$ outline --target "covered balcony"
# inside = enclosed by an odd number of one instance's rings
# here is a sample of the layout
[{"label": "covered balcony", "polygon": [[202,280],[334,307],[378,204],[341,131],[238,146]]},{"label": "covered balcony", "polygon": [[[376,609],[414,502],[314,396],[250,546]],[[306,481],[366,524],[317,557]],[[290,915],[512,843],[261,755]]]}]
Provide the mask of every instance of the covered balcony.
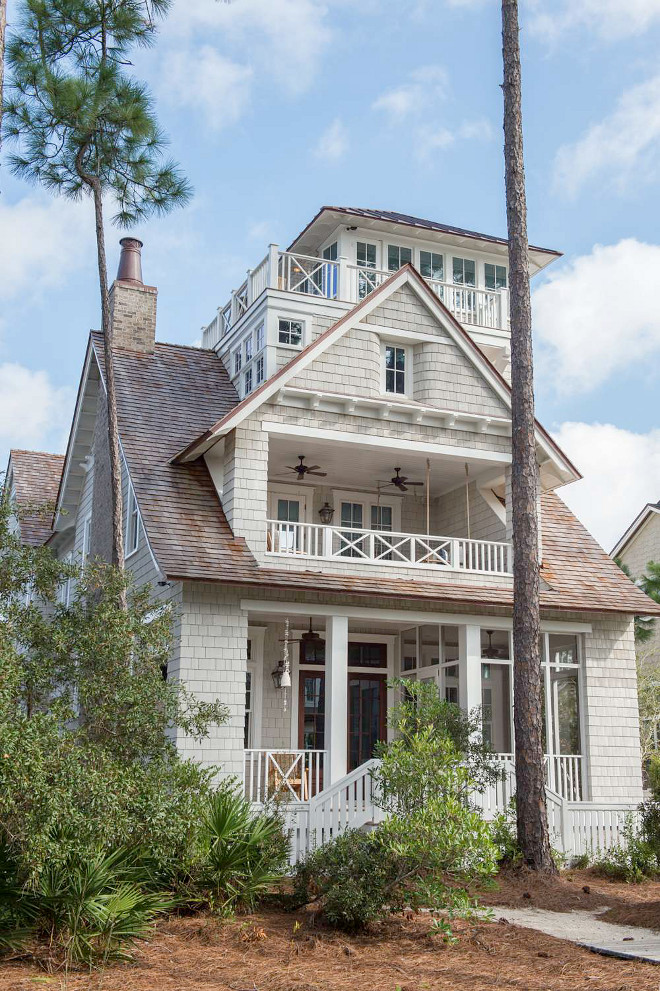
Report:
[{"label": "covered balcony", "polygon": [[[354,305],[366,297],[393,274],[393,270],[381,270],[367,265],[351,264],[347,258],[329,259],[279,250],[279,246],[273,244],[258,265],[249,271],[243,284],[231,294],[230,300],[223,306],[205,330],[205,346],[212,346],[227,336],[265,290],[270,289],[299,294],[323,300],[333,300]],[[506,331],[509,326],[509,309],[508,290],[503,288],[486,288],[475,285],[427,278],[427,283],[460,323],[481,328]]]}]

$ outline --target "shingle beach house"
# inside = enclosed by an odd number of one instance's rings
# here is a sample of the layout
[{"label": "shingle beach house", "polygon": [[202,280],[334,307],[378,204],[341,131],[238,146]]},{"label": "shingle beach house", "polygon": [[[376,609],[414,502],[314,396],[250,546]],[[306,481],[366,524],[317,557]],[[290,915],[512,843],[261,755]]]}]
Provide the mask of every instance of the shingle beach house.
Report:
[{"label": "shingle beach house", "polygon": [[[434,682],[443,696],[469,709],[481,707],[483,734],[501,758],[503,779],[480,799],[488,816],[506,804],[513,790],[512,663],[511,439],[507,243],[498,238],[389,212],[324,206],[286,250],[273,243],[203,332],[202,348],[156,342],[156,288],[142,284],[139,241],[125,239],[112,297],[124,488],[126,566],[164,602],[174,602],[180,620],[167,677],[184,680],[200,697],[227,702],[232,717],[199,746],[183,734],[176,740],[182,752],[241,777],[251,800],[261,803],[276,794],[285,804],[293,836],[293,856],[341,828],[373,820],[369,770],[376,741],[387,739],[388,681],[396,676]],[[548,800],[554,842],[571,852],[609,843],[642,793],[632,616],[660,611],[621,572],[564,504],[557,490],[581,478],[576,468],[539,423],[536,438],[540,471],[542,643]],[[109,470],[102,337],[90,334],[66,457],[13,451],[8,479],[20,508],[56,493],[52,527],[23,513],[24,539],[47,542],[57,555],[110,556]],[[557,251],[530,247],[530,270],[536,275],[557,257]]]}]

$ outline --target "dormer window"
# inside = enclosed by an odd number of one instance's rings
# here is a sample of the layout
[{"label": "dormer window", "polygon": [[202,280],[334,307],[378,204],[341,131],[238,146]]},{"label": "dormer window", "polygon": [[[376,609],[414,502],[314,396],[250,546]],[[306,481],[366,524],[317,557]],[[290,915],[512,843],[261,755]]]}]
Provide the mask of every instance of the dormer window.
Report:
[{"label": "dormer window", "polygon": [[398,395],[406,395],[406,389],[407,353],[405,348],[387,344],[384,350],[385,384],[385,392]]},{"label": "dormer window", "polygon": [[278,339],[280,344],[295,346],[299,346],[302,344],[303,330],[303,323],[300,321],[284,319],[280,318],[278,324]]},{"label": "dormer window", "polygon": [[485,264],[485,288],[492,290],[502,289],[507,287],[507,271],[505,266],[501,266],[488,263]]}]

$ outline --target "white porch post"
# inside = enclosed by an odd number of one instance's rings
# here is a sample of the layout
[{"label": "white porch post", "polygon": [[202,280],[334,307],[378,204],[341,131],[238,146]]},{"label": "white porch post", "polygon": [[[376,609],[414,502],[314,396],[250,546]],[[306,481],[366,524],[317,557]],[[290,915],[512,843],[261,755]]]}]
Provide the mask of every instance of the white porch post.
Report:
[{"label": "white porch post", "polygon": [[325,731],[327,756],[324,778],[324,786],[332,784],[347,773],[348,723],[348,616],[328,616],[326,623],[326,650]]},{"label": "white porch post", "polygon": [[469,712],[476,706],[481,706],[481,631],[479,626],[467,625],[459,627],[459,703],[463,709]]}]

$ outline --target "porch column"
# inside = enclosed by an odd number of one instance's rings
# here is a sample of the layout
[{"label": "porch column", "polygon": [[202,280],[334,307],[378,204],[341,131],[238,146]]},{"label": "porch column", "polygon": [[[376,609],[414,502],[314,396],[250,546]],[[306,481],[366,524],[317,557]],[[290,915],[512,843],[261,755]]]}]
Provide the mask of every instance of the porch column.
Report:
[{"label": "porch column", "polygon": [[326,641],[325,664],[326,668],[325,713],[326,761],[324,774],[326,787],[347,774],[348,726],[348,616],[329,616],[326,621],[325,633]]},{"label": "porch column", "polygon": [[479,626],[466,625],[459,627],[459,703],[464,710],[468,712],[481,704],[481,631]]}]

